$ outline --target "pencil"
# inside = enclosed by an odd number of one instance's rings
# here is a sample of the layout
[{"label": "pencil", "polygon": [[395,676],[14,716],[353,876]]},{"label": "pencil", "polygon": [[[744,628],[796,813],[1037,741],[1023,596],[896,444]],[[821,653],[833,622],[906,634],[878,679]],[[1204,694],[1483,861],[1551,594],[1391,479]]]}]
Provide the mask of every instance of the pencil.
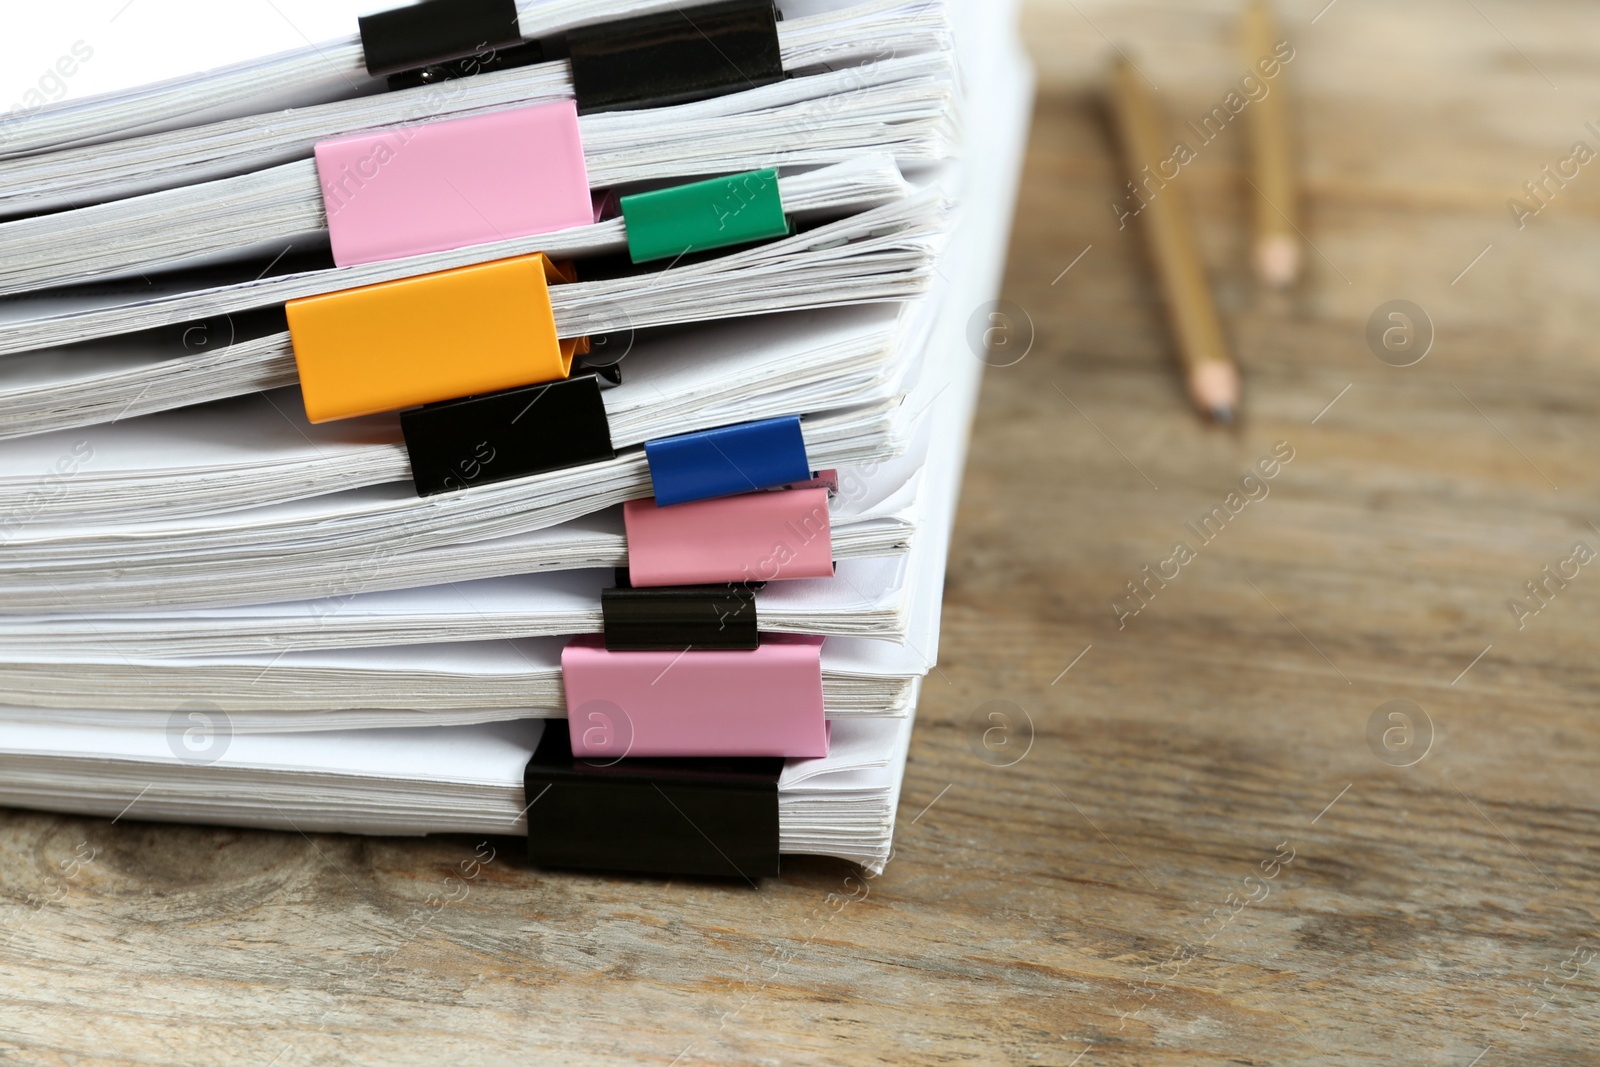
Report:
[{"label": "pencil", "polygon": [[1114,109],[1127,166],[1136,177],[1129,183],[1140,206],[1136,210],[1163,289],[1176,348],[1191,396],[1201,411],[1224,425],[1232,422],[1239,407],[1240,378],[1223,336],[1220,321],[1211,294],[1184,190],[1172,164],[1172,147],[1155,101],[1138,72],[1126,58],[1118,60],[1114,70]]},{"label": "pencil", "polygon": [[1282,72],[1276,80],[1265,78],[1258,64],[1278,65],[1273,58],[1278,38],[1269,0],[1248,0],[1241,21],[1241,36],[1250,76],[1266,87],[1265,95],[1249,104],[1252,173],[1255,195],[1253,258],[1257,276],[1267,286],[1283,289],[1293,284],[1300,269],[1301,245],[1294,225],[1297,191],[1291,150],[1290,113]]}]

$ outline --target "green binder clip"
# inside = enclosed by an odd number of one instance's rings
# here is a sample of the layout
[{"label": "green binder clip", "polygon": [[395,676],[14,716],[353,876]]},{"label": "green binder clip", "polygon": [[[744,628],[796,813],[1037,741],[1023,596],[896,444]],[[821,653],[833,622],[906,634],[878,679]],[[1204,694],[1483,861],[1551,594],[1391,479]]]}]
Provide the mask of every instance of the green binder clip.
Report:
[{"label": "green binder clip", "polygon": [[769,168],[621,197],[620,202],[632,262],[641,263],[787,235],[792,231],[780,198],[776,169]]}]

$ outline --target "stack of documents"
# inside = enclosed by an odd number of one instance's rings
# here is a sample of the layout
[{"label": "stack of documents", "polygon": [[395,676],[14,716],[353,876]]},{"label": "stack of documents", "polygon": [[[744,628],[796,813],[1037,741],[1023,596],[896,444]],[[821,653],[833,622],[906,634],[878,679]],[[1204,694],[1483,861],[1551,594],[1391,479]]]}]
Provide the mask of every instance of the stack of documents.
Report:
[{"label": "stack of documents", "polygon": [[519,834],[537,865],[754,878],[778,873],[782,854],[829,854],[879,870],[886,863],[921,681],[936,661],[943,572],[982,358],[971,328],[998,289],[1031,89],[1005,4],[936,0],[732,0],[687,7],[647,0],[423,0],[351,20],[349,38],[38,111],[0,149],[0,804],[105,816],[371,834]]}]

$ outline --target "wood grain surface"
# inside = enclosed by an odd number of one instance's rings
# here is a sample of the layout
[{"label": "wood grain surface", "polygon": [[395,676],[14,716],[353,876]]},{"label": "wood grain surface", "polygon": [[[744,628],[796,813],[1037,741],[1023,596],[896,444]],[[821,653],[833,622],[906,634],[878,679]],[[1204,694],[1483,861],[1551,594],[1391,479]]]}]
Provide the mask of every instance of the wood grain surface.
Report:
[{"label": "wood grain surface", "polygon": [[[1093,89],[1113,39],[1135,56],[1176,118],[1207,112],[1243,70],[1226,4],[1155,2],[1040,6],[1026,22],[1043,77],[1006,284],[1027,357],[987,373],[953,548],[940,667],[926,685],[891,864],[875,879],[839,862],[800,859],[760,886],[545,874],[523,868],[511,842],[313,837],[4,812],[0,826],[0,1060],[47,1064],[554,1063],[1409,1064],[1594,1064],[1600,1056],[1596,610],[1600,565],[1581,566],[1522,624],[1506,603],[1582,543],[1599,551],[1600,160],[1585,167],[1519,230],[1505,203],[1600,121],[1600,11],[1560,1],[1283,4],[1307,198],[1308,278],[1290,297],[1259,297],[1249,277],[1243,129],[1229,129],[1185,168],[1213,281],[1246,378],[1246,422],[1233,434],[1201,425],[1176,381],[1149,264],[1109,207],[1122,186]],[[1391,367],[1368,349],[1368,317],[1398,298],[1425,309],[1434,341],[1419,364]],[[1121,628],[1112,603],[1184,541],[1193,555]],[[1229,515],[1229,492],[1275,445],[1293,453]],[[1208,542],[1185,526],[1217,507],[1228,517]]]}]

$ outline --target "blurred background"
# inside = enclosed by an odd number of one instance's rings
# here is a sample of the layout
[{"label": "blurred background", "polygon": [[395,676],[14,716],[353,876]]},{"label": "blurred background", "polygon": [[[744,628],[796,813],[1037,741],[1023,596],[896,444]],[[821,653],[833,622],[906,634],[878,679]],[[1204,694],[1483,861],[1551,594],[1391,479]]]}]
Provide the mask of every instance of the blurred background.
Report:
[{"label": "blurred background", "polygon": [[[1583,340],[1591,335],[1585,234],[1567,227],[1594,212],[1600,192],[1580,179],[1561,191],[1561,221],[1544,225],[1536,255],[1505,206],[1545,164],[1554,165],[1581,138],[1600,151],[1600,137],[1583,126],[1600,118],[1600,79],[1589,44],[1600,30],[1600,8],[1566,3],[1507,3],[1494,0],[1414,0],[1400,5],[1354,0],[1295,0],[1274,4],[1280,33],[1297,51],[1286,71],[1288,92],[1293,95],[1300,163],[1318,246],[1327,257],[1308,257],[1314,281],[1331,275],[1340,287],[1313,286],[1302,307],[1320,316],[1359,318],[1398,288],[1464,330],[1508,327],[1481,297],[1488,290],[1514,298],[1527,313],[1515,327],[1525,359],[1533,330],[1554,342]],[[1052,99],[1074,99],[1101,90],[1114,44],[1125,49],[1158,86],[1174,130],[1212,107],[1246,68],[1237,33],[1240,4],[1210,0],[1166,4],[1109,0],[1032,0],[1023,6],[1023,39],[1038,70],[1041,113]],[[1225,212],[1251,206],[1241,195],[1205,200],[1204,233],[1223,299],[1228,298],[1227,266],[1246,261],[1222,242],[1247,235]],[[1249,192],[1240,177],[1248,141],[1236,136],[1211,146],[1194,165],[1197,197],[1228,183]],[[1401,218],[1410,220],[1404,256],[1371,240],[1370,227],[1394,227]],[[1449,282],[1490,241],[1509,255],[1487,257],[1473,269],[1477,289]]]},{"label": "blurred background", "polygon": [[[1275,84],[1290,106],[1304,274],[1286,293],[1263,289],[1250,267],[1254,197],[1247,125],[1235,122],[1181,169],[1212,296],[1243,380],[1243,419],[1232,431],[1201,422],[1181,386],[1163,291],[1137,219],[1116,220],[1129,177],[1108,106],[1109,70],[1120,49],[1139,67],[1176,138],[1219,103],[1246,70],[1237,3],[1032,0],[1021,21],[1039,85],[1004,294],[1015,309],[1015,343],[987,372],[953,550],[940,674],[928,684],[904,810],[938,803],[897,841],[900,857],[948,865],[933,894],[1011,965],[987,1005],[1015,1039],[1009,1062],[1088,1063],[1582,1063],[1595,1061],[1597,768],[1595,626],[1600,580],[1571,558],[1600,547],[1595,448],[1600,399],[1600,170],[1576,146],[1600,153],[1600,8],[1559,2],[1299,0],[1272,5],[1294,55]],[[1282,441],[1295,457],[1209,541],[1194,529]],[[1369,332],[1396,300],[1415,304],[1419,360],[1399,359]],[[1279,847],[1298,851],[1260,902],[1244,902]],[[998,709],[1016,728],[1006,760],[983,741]],[[1147,583],[1182,540],[1195,550],[1175,580]],[[1544,177],[1568,159],[1564,184]]]}]

